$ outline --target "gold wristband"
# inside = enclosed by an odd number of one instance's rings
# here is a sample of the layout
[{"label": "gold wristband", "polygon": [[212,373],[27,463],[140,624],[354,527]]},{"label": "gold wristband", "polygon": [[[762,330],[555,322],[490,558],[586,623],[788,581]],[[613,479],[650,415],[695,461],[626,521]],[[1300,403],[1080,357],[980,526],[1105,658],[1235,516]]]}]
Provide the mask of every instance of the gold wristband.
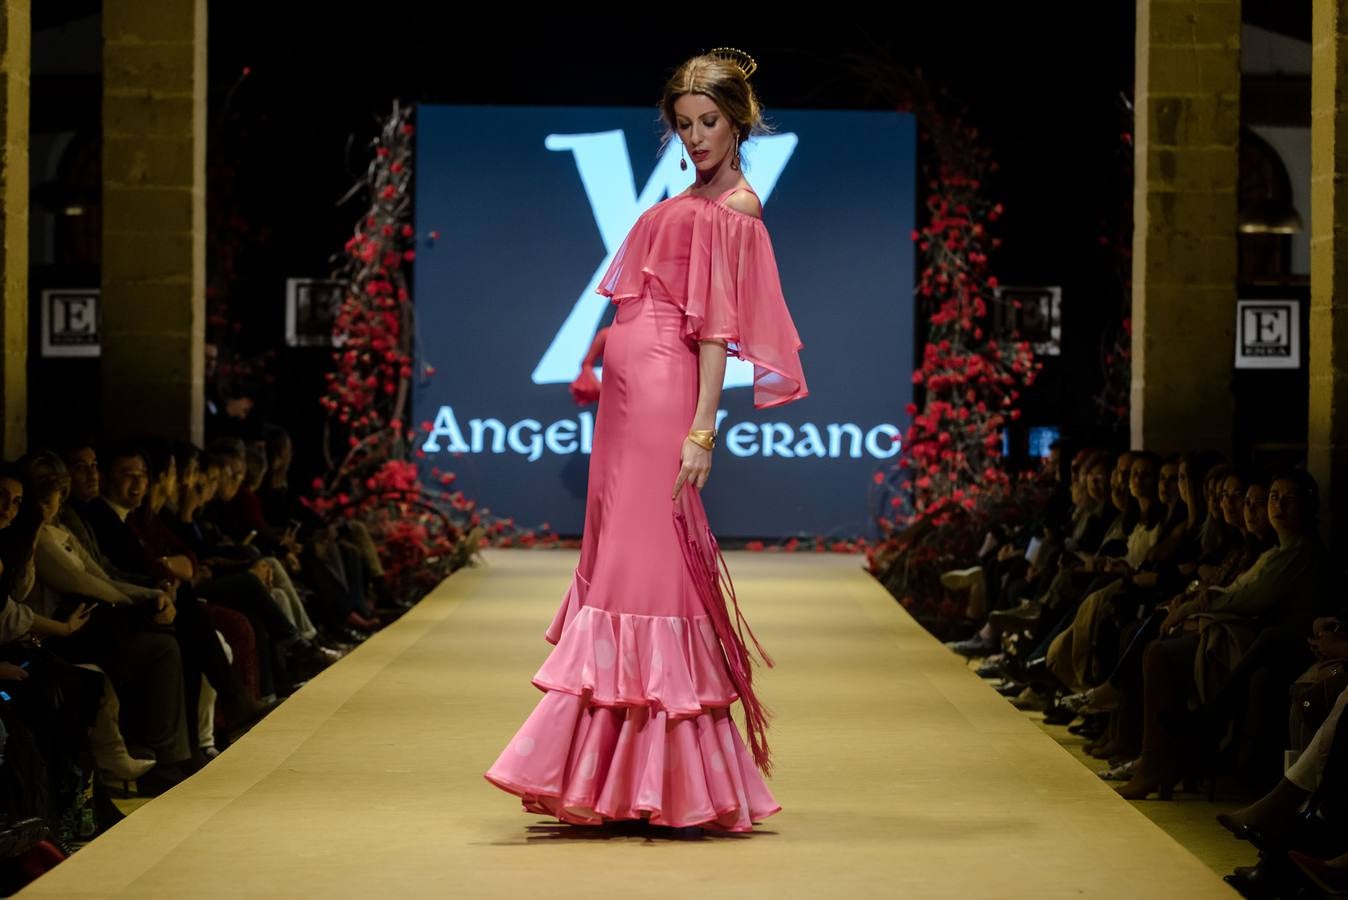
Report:
[{"label": "gold wristband", "polygon": [[716,432],[708,429],[692,429],[688,435],[688,440],[709,451],[714,450]]}]

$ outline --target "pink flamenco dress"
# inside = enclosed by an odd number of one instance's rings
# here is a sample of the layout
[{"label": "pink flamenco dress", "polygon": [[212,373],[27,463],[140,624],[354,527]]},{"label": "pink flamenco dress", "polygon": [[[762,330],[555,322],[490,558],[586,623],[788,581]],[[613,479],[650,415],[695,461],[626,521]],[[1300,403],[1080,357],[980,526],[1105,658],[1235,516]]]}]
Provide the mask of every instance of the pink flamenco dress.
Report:
[{"label": "pink flamenco dress", "polygon": [[[802,346],[785,302],[768,233],[762,221],[723,205],[730,192],[715,199],[685,193],[658,203],[637,220],[597,290],[618,305],[603,351],[605,361],[590,462],[586,512],[579,565],[545,638],[556,646],[531,681],[544,695],[484,778],[522,799],[524,811],[583,825],[644,819],[655,825],[748,833],[754,823],[780,810],[763,777],[772,769],[766,737],[767,712],[752,691],[750,654],[744,631],[767,663],[772,664],[743,620],[698,491],[685,487],[676,503],[670,499],[699,391],[698,339],[724,339],[729,353],[753,364],[755,408],[780,406],[808,395],[798,352]],[[743,706],[748,746],[731,719],[730,706],[738,699]]]}]

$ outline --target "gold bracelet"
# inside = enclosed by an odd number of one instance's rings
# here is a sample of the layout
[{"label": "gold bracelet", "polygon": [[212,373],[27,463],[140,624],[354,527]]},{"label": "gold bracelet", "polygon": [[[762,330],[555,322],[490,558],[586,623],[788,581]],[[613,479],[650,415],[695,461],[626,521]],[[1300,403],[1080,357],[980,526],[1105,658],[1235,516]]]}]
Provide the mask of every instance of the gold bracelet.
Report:
[{"label": "gold bracelet", "polygon": [[709,451],[714,450],[716,431],[707,429],[692,429],[688,435],[688,440]]}]

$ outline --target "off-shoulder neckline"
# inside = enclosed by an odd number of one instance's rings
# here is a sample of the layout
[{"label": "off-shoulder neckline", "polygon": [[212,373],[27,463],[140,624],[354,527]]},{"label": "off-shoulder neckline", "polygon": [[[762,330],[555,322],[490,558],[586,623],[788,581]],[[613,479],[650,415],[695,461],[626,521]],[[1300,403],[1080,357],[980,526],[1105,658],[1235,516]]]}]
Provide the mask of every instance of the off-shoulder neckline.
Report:
[{"label": "off-shoulder neckline", "polygon": [[699,200],[705,203],[712,205],[729,214],[757,222],[763,222],[761,217],[748,214],[732,208],[726,205],[717,198],[710,197],[684,192],[668,198],[661,203],[685,198]]}]

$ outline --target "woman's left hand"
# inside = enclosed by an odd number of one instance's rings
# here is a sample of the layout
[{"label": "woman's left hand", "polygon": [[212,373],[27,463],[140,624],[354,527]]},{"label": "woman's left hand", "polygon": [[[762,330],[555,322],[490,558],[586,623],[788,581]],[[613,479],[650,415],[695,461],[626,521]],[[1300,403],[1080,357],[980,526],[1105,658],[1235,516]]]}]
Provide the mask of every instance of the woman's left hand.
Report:
[{"label": "woman's left hand", "polygon": [[681,451],[681,467],[673,489],[672,500],[676,501],[685,483],[689,483],[700,492],[708,480],[711,468],[712,452],[696,444],[692,440],[684,439]]}]

